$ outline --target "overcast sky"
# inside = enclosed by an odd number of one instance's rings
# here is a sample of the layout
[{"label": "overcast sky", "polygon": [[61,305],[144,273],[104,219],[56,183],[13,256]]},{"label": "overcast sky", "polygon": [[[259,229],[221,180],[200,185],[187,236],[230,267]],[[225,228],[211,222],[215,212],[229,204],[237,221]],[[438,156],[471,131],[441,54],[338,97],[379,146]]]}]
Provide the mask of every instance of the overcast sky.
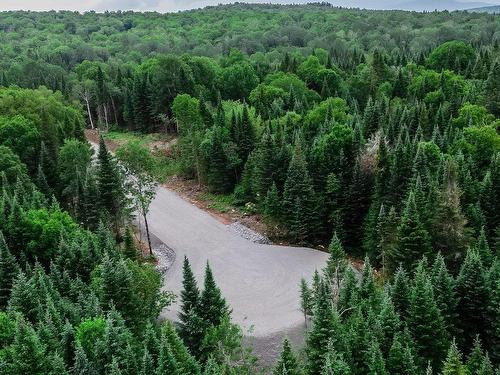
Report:
[{"label": "overcast sky", "polygon": [[[0,10],[35,10],[39,11],[44,10],[74,10],[78,11],[95,10],[99,11],[108,10],[134,10],[143,11],[147,10],[164,12],[168,12],[203,7],[209,5],[215,5],[221,3],[230,3],[237,0],[0,0]],[[402,3],[406,0],[331,0],[332,3],[344,6],[357,6],[373,8],[382,8],[388,4]],[[292,3],[307,2],[307,0],[252,0],[247,2],[260,3],[276,2],[283,3]],[[499,4],[499,0],[476,0],[484,3]],[[436,5],[440,3],[440,0],[435,0]],[[458,0],[465,2],[466,0]]]}]

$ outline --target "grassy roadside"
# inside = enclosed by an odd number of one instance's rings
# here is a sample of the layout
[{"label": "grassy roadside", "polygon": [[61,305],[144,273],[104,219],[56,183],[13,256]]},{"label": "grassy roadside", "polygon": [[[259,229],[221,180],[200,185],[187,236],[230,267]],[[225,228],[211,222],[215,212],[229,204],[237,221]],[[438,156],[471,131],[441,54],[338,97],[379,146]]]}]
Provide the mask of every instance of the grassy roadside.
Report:
[{"label": "grassy roadside", "polygon": [[180,168],[180,163],[178,158],[176,158],[175,153],[172,148],[176,140],[174,136],[159,133],[147,134],[124,131],[111,131],[102,134],[106,142],[112,144],[114,150],[129,142],[136,142],[149,149],[154,160],[153,175],[159,182],[164,183],[171,177],[177,174]]}]

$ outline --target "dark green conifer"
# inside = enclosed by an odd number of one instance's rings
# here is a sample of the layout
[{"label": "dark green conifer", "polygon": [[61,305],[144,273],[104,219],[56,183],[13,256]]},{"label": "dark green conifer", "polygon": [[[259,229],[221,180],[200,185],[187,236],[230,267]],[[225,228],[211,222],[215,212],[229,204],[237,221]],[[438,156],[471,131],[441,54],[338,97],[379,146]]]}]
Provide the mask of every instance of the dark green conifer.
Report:
[{"label": "dark green conifer", "polygon": [[422,256],[429,255],[431,251],[430,238],[428,233],[420,219],[420,216],[416,205],[415,196],[412,190],[409,195],[401,219],[401,223],[398,229],[399,251],[400,259],[394,259],[394,263],[402,263],[406,268],[411,269],[415,266],[418,261]]},{"label": "dark green conifer", "polygon": [[199,315],[208,326],[218,326],[224,317],[230,314],[230,310],[220,290],[217,286],[215,282],[211,268],[207,262],[205,270],[204,288],[201,294],[199,308]]},{"label": "dark green conifer", "polygon": [[197,355],[203,336],[203,321],[199,315],[200,307],[200,294],[195,277],[192,271],[187,257],[185,257],[183,265],[183,288],[180,295],[181,305],[181,309],[179,313],[179,333],[184,342],[193,354]]},{"label": "dark green conifer", "polygon": [[416,270],[414,281],[410,296],[410,304],[408,313],[407,324],[415,343],[416,353],[420,359],[420,363],[423,367],[429,360],[434,368],[439,368],[447,350],[449,343],[443,319],[438,308],[433,292],[431,282],[427,272],[425,262],[421,261]]},{"label": "dark green conifer", "polygon": [[283,348],[279,359],[273,371],[273,375],[299,375],[301,374],[296,356],[295,356],[288,340],[286,337],[283,343]]},{"label": "dark green conifer", "polygon": [[485,270],[480,258],[476,251],[469,250],[458,275],[456,285],[456,291],[458,298],[457,310],[458,316],[457,323],[462,332],[460,336],[460,343],[462,348],[467,349],[472,345],[477,334],[481,338],[486,337],[487,321],[487,311],[490,297],[487,282]]}]

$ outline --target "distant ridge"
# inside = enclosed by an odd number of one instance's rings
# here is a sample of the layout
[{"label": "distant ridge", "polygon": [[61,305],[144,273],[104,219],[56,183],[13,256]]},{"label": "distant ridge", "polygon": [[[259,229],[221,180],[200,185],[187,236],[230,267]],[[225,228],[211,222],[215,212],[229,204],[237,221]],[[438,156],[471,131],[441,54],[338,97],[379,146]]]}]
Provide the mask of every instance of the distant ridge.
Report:
[{"label": "distant ridge", "polygon": [[468,2],[462,2],[455,0],[443,0],[439,1],[433,0],[413,0],[405,2],[401,2],[395,6],[395,9],[421,11],[447,10],[452,11],[457,10],[480,9],[486,7],[490,7],[490,4],[485,3],[476,1]]},{"label": "distant ridge", "polygon": [[480,7],[469,9],[467,9],[467,11],[474,12],[488,13],[495,14],[500,14],[500,5],[494,5],[492,6],[488,6]]}]

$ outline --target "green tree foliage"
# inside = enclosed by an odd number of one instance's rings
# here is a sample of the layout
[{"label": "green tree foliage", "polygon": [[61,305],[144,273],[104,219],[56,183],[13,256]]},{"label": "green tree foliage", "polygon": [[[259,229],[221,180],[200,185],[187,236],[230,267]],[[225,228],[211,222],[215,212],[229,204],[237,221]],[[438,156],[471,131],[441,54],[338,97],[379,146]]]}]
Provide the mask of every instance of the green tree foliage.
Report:
[{"label": "green tree foliage", "polygon": [[288,340],[289,339],[285,339],[283,343],[283,348],[280,357],[273,371],[273,375],[298,375],[301,373],[299,370],[298,362]]}]

